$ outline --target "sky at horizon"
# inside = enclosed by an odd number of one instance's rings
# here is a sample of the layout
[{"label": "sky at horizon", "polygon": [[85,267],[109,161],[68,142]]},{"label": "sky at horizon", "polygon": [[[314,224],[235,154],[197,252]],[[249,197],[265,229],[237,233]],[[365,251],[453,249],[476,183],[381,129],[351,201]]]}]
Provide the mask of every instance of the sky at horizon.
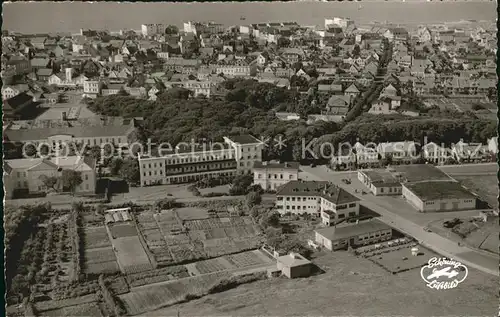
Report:
[{"label": "sky at horizon", "polygon": [[[103,3],[77,2],[27,2],[3,3],[3,29],[15,32],[29,33],[78,32],[81,28],[104,29],[115,31],[122,29],[130,29],[139,30],[142,23],[162,23],[180,25],[186,20],[205,21],[211,20],[228,25],[244,24],[274,21],[293,21],[307,25],[322,25],[325,18],[336,16],[349,17],[359,23],[380,22],[387,21],[393,23],[424,24],[465,20],[487,20],[492,22],[496,21],[496,1],[438,2],[424,2],[413,0],[406,2],[377,2],[373,1],[353,2],[255,2],[243,3],[239,2],[197,3],[127,3],[107,2]],[[244,16],[245,20],[239,20]]]}]

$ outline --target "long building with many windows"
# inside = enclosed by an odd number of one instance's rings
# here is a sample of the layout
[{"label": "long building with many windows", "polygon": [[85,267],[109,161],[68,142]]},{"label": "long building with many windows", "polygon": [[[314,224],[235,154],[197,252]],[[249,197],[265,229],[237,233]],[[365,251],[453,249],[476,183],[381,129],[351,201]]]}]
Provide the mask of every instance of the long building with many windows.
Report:
[{"label": "long building with many windows", "polygon": [[292,213],[293,214],[315,214],[321,217],[324,224],[328,226],[333,224],[339,220],[345,219],[349,217],[354,217],[359,215],[359,199],[341,188],[328,182],[320,181],[303,181],[299,180],[289,182],[280,188],[277,193],[277,197],[275,205],[280,214]]},{"label": "long building with many windows", "polygon": [[168,151],[164,151],[156,156],[148,155],[139,155],[140,181],[140,186],[145,186],[165,184],[174,184],[192,182],[209,177],[221,177],[234,176],[238,174],[248,174],[251,170],[255,162],[260,162],[262,159],[262,148],[259,141],[255,138],[249,135],[225,138],[225,143],[217,143],[205,144],[205,146],[193,145],[177,146],[174,150]]}]

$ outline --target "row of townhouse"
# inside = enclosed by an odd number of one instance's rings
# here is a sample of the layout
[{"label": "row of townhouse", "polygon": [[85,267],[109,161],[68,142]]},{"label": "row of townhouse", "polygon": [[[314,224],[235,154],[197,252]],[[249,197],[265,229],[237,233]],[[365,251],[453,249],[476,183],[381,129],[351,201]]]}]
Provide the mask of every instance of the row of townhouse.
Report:
[{"label": "row of townhouse", "polygon": [[331,163],[333,166],[340,165],[352,166],[357,165],[370,165],[379,163],[382,158],[391,158],[393,162],[410,163],[418,158],[416,142],[410,141],[403,141],[401,142],[390,142],[380,143],[376,145],[369,146],[365,146],[358,142],[356,142],[352,148],[348,147],[339,148],[336,154],[332,156]]},{"label": "row of townhouse", "polygon": [[443,164],[451,159],[451,160],[459,163],[468,162],[474,162],[489,161],[493,159],[498,152],[498,137],[493,137],[488,140],[486,145],[478,143],[467,143],[462,140],[448,147],[431,142],[426,144],[422,147],[422,156],[428,161],[437,164]]},{"label": "row of townhouse", "polygon": [[139,155],[140,181],[140,186],[146,186],[164,184],[171,184],[191,182],[207,177],[230,176],[234,176],[238,174],[250,174],[257,163],[262,161],[262,142],[250,135],[240,135],[232,137],[224,137],[224,143],[213,143],[201,145],[178,145],[173,149],[168,150],[164,149],[159,149],[157,154]]},{"label": "row of townhouse", "polygon": [[358,142],[351,148],[341,148],[337,154],[333,156],[331,161],[332,165],[344,165],[348,166],[363,165],[375,165],[379,163],[382,158],[391,158],[392,162],[405,163],[410,163],[422,158],[431,163],[441,165],[447,162],[471,162],[490,161],[498,151],[498,137],[489,138],[486,145],[480,144],[466,143],[462,140],[448,147],[431,142],[425,144],[420,149],[414,141],[389,142],[365,146]]}]

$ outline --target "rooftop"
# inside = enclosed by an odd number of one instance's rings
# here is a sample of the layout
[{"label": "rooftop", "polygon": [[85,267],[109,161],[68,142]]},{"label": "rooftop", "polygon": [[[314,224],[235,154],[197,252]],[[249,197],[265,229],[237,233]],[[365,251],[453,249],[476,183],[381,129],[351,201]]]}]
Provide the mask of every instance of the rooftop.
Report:
[{"label": "rooftop", "polygon": [[254,167],[256,169],[260,168],[265,169],[287,169],[298,170],[300,165],[298,162],[285,162],[281,163],[275,162],[255,162]]},{"label": "rooftop", "polygon": [[278,196],[319,196],[335,204],[336,205],[359,201],[359,199],[341,188],[326,181],[290,181],[280,188],[277,193]]},{"label": "rooftop", "polygon": [[82,126],[75,127],[53,128],[40,128],[30,129],[6,130],[5,133],[9,141],[15,142],[32,141],[47,139],[48,137],[58,135],[70,135],[76,138],[80,138],[103,137],[110,136],[114,137],[125,136],[131,127],[130,125],[123,126],[121,125],[117,126],[108,125],[104,126],[92,126],[91,128]]},{"label": "rooftop", "polygon": [[404,180],[408,182],[436,181],[453,181],[453,179],[445,173],[436,167],[430,164],[415,164],[411,165],[405,165],[391,166],[390,170],[395,172],[400,173]]},{"label": "rooftop", "polygon": [[403,184],[418,197],[423,201],[431,201],[443,199],[459,199],[476,198],[476,196],[474,195],[461,185],[458,182],[452,181],[445,182],[445,181],[436,182],[430,181],[423,182],[406,184]]},{"label": "rooftop", "polygon": [[283,264],[288,267],[293,267],[305,265],[310,264],[311,262],[298,253],[290,253],[290,254],[282,256],[277,258],[277,261]]},{"label": "rooftop", "polygon": [[258,139],[254,137],[251,135],[237,135],[239,136],[234,136],[228,137],[228,139],[236,143],[243,144],[241,145],[250,144],[261,144],[262,142]]},{"label": "rooftop", "polygon": [[334,241],[340,239],[344,239],[365,234],[388,229],[391,229],[391,227],[380,221],[376,219],[371,219],[366,221],[347,225],[340,227],[329,227],[316,230],[317,234],[318,233],[327,239]]}]

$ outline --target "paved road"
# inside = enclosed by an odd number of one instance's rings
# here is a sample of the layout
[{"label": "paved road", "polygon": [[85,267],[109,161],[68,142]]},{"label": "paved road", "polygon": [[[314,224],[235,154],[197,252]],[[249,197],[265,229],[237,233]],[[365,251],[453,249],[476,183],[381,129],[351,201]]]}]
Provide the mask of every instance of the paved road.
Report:
[{"label": "paved road", "polygon": [[[483,253],[479,251],[464,246],[460,246],[455,242],[432,232],[427,232],[422,229],[426,224],[432,221],[454,217],[478,215],[478,210],[446,213],[420,214],[405,202],[399,198],[391,197],[377,197],[370,194],[364,195],[360,195],[354,191],[361,189],[366,190],[363,184],[357,180],[357,172],[343,172],[339,173],[323,168],[311,168],[306,171],[320,180],[330,181],[335,183],[362,200],[361,204],[377,213],[381,215],[380,220],[402,232],[415,238],[423,245],[431,249],[440,254],[460,261],[466,265],[470,266],[492,275],[498,275],[499,260],[498,256]],[[484,164],[479,164],[479,168],[475,165],[471,166],[465,165],[466,170],[475,171],[493,168]],[[340,181],[344,178],[350,178],[352,181],[351,185],[347,185]],[[451,166],[447,169],[457,171],[457,166]]]}]

